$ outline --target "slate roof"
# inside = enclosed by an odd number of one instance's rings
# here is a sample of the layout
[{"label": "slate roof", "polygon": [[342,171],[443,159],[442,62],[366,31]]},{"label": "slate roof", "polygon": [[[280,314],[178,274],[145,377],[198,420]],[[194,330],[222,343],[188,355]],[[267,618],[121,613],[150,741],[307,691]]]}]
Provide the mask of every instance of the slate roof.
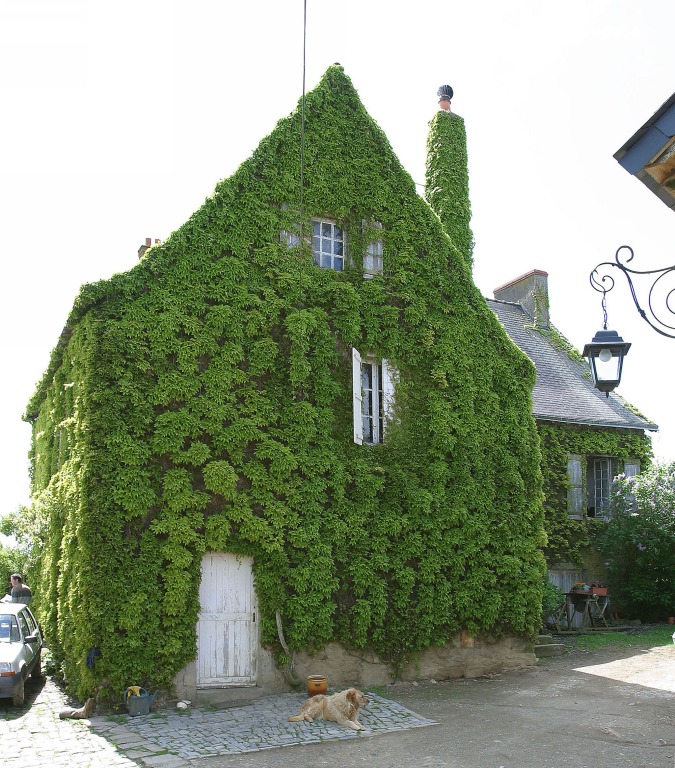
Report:
[{"label": "slate roof", "polygon": [[532,321],[519,304],[487,299],[488,304],[506,330],[511,339],[534,363],[537,373],[536,383],[533,392],[533,414],[536,420],[581,425],[589,425],[608,428],[622,428],[657,431],[658,426],[633,412],[621,397],[612,392],[608,397],[593,387],[587,363],[572,360],[567,353],[553,344],[547,336],[531,327]]}]

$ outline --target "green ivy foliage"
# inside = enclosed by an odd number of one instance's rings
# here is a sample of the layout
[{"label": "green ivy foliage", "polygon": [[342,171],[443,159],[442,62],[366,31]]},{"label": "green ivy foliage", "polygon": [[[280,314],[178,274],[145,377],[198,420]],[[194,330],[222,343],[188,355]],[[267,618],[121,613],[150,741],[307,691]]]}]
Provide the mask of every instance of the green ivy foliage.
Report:
[{"label": "green ivy foliage", "polygon": [[474,241],[470,227],[471,209],[469,195],[467,144],[464,120],[457,115],[439,110],[431,122],[427,143],[426,198],[432,208],[438,215],[451,240],[463,255],[467,264],[471,267]]},{"label": "green ivy foliage", "polygon": [[633,477],[619,476],[613,484],[609,518],[598,525],[595,537],[595,544],[606,559],[607,575],[615,606],[626,616],[640,618],[644,621],[659,621],[675,614],[675,463],[654,466],[650,471]]},{"label": "green ivy foliage", "polygon": [[[279,610],[290,649],[316,649],[335,639],[350,647],[370,648],[396,664],[466,628],[471,632],[533,634],[540,626],[544,542],[539,441],[531,414],[532,364],[510,341],[472,282],[464,251],[451,242],[339,66],[333,66],[306,99],[304,208],[300,207],[300,108],[282,121],[232,177],[219,183],[212,197],[163,244],[151,248],[131,271],[82,288],[43,380],[26,412],[34,425],[33,488],[50,537],[41,558],[42,611],[50,641],[74,690],[85,696],[103,679],[118,693],[129,683],[165,687],[194,656],[201,558],[209,550],[253,556],[263,643],[277,644],[275,612]],[[395,415],[382,446],[356,445],[352,437],[352,347],[390,361],[399,372]],[[289,248],[281,231],[309,232],[311,216],[329,216],[347,232],[348,265],[344,272],[316,268],[308,243]],[[365,281],[361,268],[370,230],[363,222],[382,223],[385,273]],[[103,652],[91,670],[84,661],[94,645]]]},{"label": "green ivy foliage", "polygon": [[544,551],[549,565],[563,562],[582,563],[584,550],[592,544],[588,522],[570,519],[568,512],[567,497],[569,482],[567,472],[569,454],[579,454],[585,456],[611,456],[621,461],[638,460],[644,470],[649,466],[652,456],[651,441],[643,432],[635,430],[603,429],[580,426],[544,423],[540,421],[538,428],[541,441],[545,521],[547,544]]}]

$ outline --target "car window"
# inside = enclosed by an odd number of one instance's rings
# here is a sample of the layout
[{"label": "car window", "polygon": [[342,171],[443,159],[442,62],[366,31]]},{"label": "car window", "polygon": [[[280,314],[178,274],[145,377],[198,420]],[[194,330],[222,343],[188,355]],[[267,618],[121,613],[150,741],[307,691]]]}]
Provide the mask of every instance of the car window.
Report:
[{"label": "car window", "polygon": [[24,610],[21,615],[24,616],[28,625],[30,634],[34,634],[37,628],[37,625],[33,616],[28,610]]},{"label": "car window", "polygon": [[30,633],[23,611],[18,617],[20,627],[23,638],[30,634]]},{"label": "car window", "polygon": [[19,628],[16,617],[10,614],[0,614],[0,642],[20,642]]}]

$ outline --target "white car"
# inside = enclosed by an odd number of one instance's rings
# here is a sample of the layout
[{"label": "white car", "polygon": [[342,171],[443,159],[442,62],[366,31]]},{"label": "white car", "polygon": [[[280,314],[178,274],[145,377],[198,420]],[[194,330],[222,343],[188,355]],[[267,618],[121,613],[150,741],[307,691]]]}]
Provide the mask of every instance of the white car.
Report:
[{"label": "white car", "polygon": [[43,642],[41,631],[27,604],[0,602],[0,698],[12,698],[13,706],[22,706],[24,702],[24,685],[29,676],[41,677],[41,650]]}]

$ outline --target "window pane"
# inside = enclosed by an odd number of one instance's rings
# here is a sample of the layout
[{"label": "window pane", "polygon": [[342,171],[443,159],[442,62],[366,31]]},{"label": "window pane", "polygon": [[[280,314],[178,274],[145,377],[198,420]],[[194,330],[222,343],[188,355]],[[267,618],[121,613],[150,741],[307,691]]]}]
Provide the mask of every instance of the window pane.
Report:
[{"label": "window pane", "polygon": [[334,269],[337,271],[342,271],[343,269],[343,259],[340,257],[335,257],[334,262]]},{"label": "window pane", "polygon": [[331,238],[332,234],[332,225],[326,222],[322,222],[321,227],[321,231],[322,237],[327,238]]},{"label": "window pane", "polygon": [[313,227],[313,235],[317,237],[320,235],[320,222],[316,221],[312,221]]},{"label": "window pane", "polygon": [[330,269],[332,267],[330,254],[321,253],[321,267],[326,269]]},{"label": "window pane", "polygon": [[338,225],[334,226],[334,237],[341,240],[343,239],[342,230]]},{"label": "window pane", "polygon": [[341,256],[343,252],[343,243],[340,241],[334,241],[333,244],[333,253]]}]

